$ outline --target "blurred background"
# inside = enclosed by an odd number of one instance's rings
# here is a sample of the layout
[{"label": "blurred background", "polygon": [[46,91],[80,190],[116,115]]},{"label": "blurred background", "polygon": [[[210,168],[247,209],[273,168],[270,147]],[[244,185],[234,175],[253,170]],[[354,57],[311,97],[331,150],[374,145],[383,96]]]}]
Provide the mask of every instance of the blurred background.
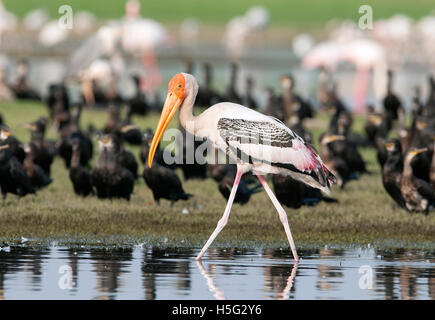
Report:
[{"label": "blurred background", "polygon": [[268,87],[280,94],[279,78],[291,72],[295,79],[295,89],[316,106],[322,74],[333,79],[335,88],[347,106],[355,111],[363,111],[367,102],[379,109],[386,90],[386,69],[395,70],[395,89],[402,94],[404,108],[410,110],[413,95],[418,88],[424,97],[428,93],[427,77],[435,68],[435,18],[433,1],[380,0],[373,4],[373,24],[371,29],[362,30],[357,23],[366,12],[359,13],[360,1],[324,1],[318,0],[266,1],[229,0],[213,1],[190,0],[130,1],[76,0],[70,3],[73,11],[73,29],[61,29],[57,21],[65,14],[58,11],[65,1],[49,0],[0,0],[0,66],[8,83],[14,83],[19,75],[17,64],[25,59],[28,66],[28,84],[42,96],[46,96],[49,84],[68,80],[72,100],[80,98],[78,84],[85,77],[94,79],[104,90],[114,82],[123,98],[128,99],[136,93],[132,74],[139,74],[141,87],[151,100],[164,94],[166,84],[175,72],[186,71],[195,74],[201,86],[208,76],[203,63],[211,63],[212,85],[219,91],[224,91],[231,79],[231,62],[238,64],[234,86],[242,96],[249,86],[260,110],[265,109],[268,101]]}]

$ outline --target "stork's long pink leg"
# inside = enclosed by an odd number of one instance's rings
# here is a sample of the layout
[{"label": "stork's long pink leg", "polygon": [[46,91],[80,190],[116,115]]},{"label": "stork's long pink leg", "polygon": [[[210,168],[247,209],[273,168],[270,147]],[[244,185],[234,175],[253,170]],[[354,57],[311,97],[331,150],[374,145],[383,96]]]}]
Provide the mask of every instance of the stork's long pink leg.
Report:
[{"label": "stork's long pink leg", "polygon": [[237,171],[234,183],[227,203],[225,211],[222,217],[218,222],[217,226],[213,233],[208,240],[198,255],[196,259],[199,260],[201,259],[203,255],[214,240],[219,233],[224,228],[228,221],[231,209],[237,190],[241,178],[243,174],[243,172],[239,170],[237,170]]},{"label": "stork's long pink leg", "polygon": [[288,222],[287,215],[285,211],[277,199],[265,180],[261,174],[255,173],[266,192],[272,201],[279,214],[280,218],[281,221],[284,227],[295,261],[299,261],[299,260],[296,249],[290,229]]}]

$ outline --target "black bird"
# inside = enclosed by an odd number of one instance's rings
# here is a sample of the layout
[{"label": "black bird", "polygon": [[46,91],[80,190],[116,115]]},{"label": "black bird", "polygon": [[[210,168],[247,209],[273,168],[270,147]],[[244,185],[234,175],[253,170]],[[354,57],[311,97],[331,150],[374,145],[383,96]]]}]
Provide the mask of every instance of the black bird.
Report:
[{"label": "black bird", "polygon": [[[145,131],[141,148],[139,155],[141,161],[144,166],[147,162],[150,145],[154,134],[152,130],[153,129],[147,128]],[[159,164],[160,165],[168,168],[174,170],[178,167],[177,166],[176,162],[170,163],[164,159],[164,151],[162,151],[159,144],[157,147],[156,152],[154,158],[154,162]],[[171,158],[175,160],[175,157],[173,153],[171,153]]]},{"label": "black bird", "polygon": [[312,106],[300,96],[294,92],[295,81],[292,75],[286,75],[281,78],[281,82],[283,89],[283,93],[281,99],[282,106],[285,113],[285,119],[287,120],[292,114],[297,113],[298,117],[302,121],[307,118],[311,118],[314,116],[314,112]]},{"label": "black bird", "polygon": [[368,107],[368,111],[364,128],[368,139],[372,145],[376,146],[376,139],[381,138],[386,139],[388,134],[385,121],[384,120],[384,115],[374,111],[373,107]]},{"label": "black bird", "polygon": [[179,129],[182,135],[182,145],[176,150],[182,150],[183,154],[183,159],[181,164],[178,164],[178,167],[183,171],[183,175],[185,180],[192,179],[205,179],[207,176],[207,163],[202,164],[198,163],[195,156],[197,148],[203,144],[201,143],[205,143],[204,140],[200,140],[188,132],[180,125]]},{"label": "black bird", "polygon": [[[151,169],[146,163],[143,172],[143,177],[147,185],[153,193],[154,200],[158,203],[160,203],[160,199],[165,199],[170,200],[172,205],[176,201],[189,199],[192,195],[184,192],[181,181],[174,171],[166,167],[159,164],[154,157]],[[153,136],[144,136],[143,156],[148,160],[149,144],[151,143]]]},{"label": "black bird", "polygon": [[110,199],[115,198],[123,198],[129,201],[134,189],[134,175],[126,168],[119,164],[117,151],[115,149],[115,144],[110,136],[105,135],[98,138],[99,148],[99,154],[95,167],[92,171],[92,183],[96,190],[98,198],[106,198]]},{"label": "black bird", "polygon": [[121,133],[122,137],[123,140],[128,143],[134,145],[141,145],[142,143],[142,135],[143,137],[141,130],[135,125],[129,121],[125,123],[120,127],[119,132],[117,129],[115,132]]},{"label": "black bird", "polygon": [[344,136],[335,135],[324,133],[319,138],[321,147],[322,157],[324,161],[328,168],[337,174],[337,181],[340,188],[344,188],[345,184],[349,181],[357,178],[354,171],[352,171],[346,161],[341,157],[333,152],[331,144],[337,141],[345,140]]},{"label": "black bird", "polygon": [[429,94],[424,107],[423,110],[423,115],[429,118],[434,119],[435,117],[435,80],[432,75],[429,78],[429,85],[430,87]]},{"label": "black bird", "polygon": [[110,134],[109,138],[113,144],[114,150],[117,155],[117,162],[122,166],[130,171],[133,175],[136,180],[138,177],[138,164],[133,154],[129,151],[124,148],[123,138],[121,135],[117,134]]},{"label": "black bird", "polygon": [[[219,183],[218,188],[223,197],[228,200],[233,186],[236,174],[237,168],[235,164],[209,164],[207,169],[209,174],[213,179]],[[253,181],[250,181],[248,176],[242,177],[239,184],[240,190],[238,189],[235,196],[234,201],[241,204],[244,204],[248,202],[252,194],[256,193],[261,191],[261,184],[259,183],[253,187],[249,187],[249,184]]]},{"label": "black bird", "polygon": [[[338,134],[334,134],[328,133],[325,137],[335,136],[332,141],[327,141],[327,147],[334,158],[339,159],[345,163],[351,175],[356,174],[368,173],[365,163],[355,144],[348,140],[346,136]],[[324,135],[321,135],[320,140],[321,142]],[[342,138],[335,138],[340,137]]]},{"label": "black bird", "polygon": [[401,188],[401,184],[403,168],[403,161],[402,150],[401,145],[399,140],[395,139],[390,139],[385,142],[385,147],[387,155],[386,160],[382,168],[382,180],[384,188],[394,201],[402,208],[406,208],[404,199],[402,195]]},{"label": "black bird", "polygon": [[388,77],[387,88],[387,93],[383,101],[384,108],[387,118],[393,120],[397,120],[399,116],[399,110],[403,108],[402,105],[400,98],[394,93],[392,89],[393,75],[394,75],[392,70],[388,70],[387,73]]},{"label": "black bird", "polygon": [[7,193],[15,194],[21,197],[26,195],[36,193],[27,174],[23,166],[17,159],[10,151],[8,145],[0,145],[0,186],[3,198],[6,199]]},{"label": "black bird", "polygon": [[257,110],[258,108],[258,104],[256,100],[255,100],[253,96],[254,82],[254,78],[250,76],[249,75],[246,79],[246,93],[243,100],[243,105],[244,105],[252,109]]},{"label": "black bird", "polygon": [[312,206],[317,204],[322,201],[333,203],[337,203],[339,200],[328,197],[323,196],[320,190],[308,186],[303,183],[296,180],[289,176],[281,175],[272,175],[272,181],[274,188],[275,194],[278,200],[283,204],[288,207],[297,209],[303,205],[307,205]]},{"label": "black bird", "polygon": [[201,107],[208,107],[217,103],[223,101],[221,96],[213,89],[212,84],[213,79],[212,76],[212,67],[210,63],[204,63],[203,66],[204,78],[204,82],[199,88],[197,96],[195,101],[195,105]]},{"label": "black bird", "polygon": [[81,114],[81,106],[77,106],[74,110],[70,121],[68,125],[64,127],[60,133],[61,139],[59,142],[58,152],[60,157],[62,157],[65,163],[66,168],[70,167],[71,158],[72,154],[72,141],[78,139],[81,145],[80,148],[80,164],[83,166],[87,166],[93,155],[93,144],[91,138],[87,134],[80,129],[79,122]]},{"label": "black bird", "polygon": [[430,182],[433,188],[435,189],[435,135],[434,138],[432,157],[430,173]]},{"label": "black bird", "polygon": [[129,110],[132,116],[134,114],[145,116],[147,114],[150,108],[146,100],[146,98],[142,91],[140,87],[140,76],[136,75],[133,75],[132,78],[134,82],[135,86],[136,92],[133,98],[130,99],[129,104]]},{"label": "black bird", "polygon": [[43,188],[51,184],[53,180],[49,176],[42,167],[35,163],[35,155],[37,151],[37,148],[34,143],[30,142],[31,143],[26,144],[24,148],[25,152],[26,152],[26,156],[24,160],[23,167],[26,173],[30,180],[32,186],[33,186],[34,190],[38,190]]},{"label": "black bird", "polygon": [[0,113],[0,125],[3,125],[4,123],[3,117]]},{"label": "black bird", "polygon": [[133,114],[131,111],[131,107],[127,105],[126,116],[126,120],[121,119],[121,111],[119,106],[115,104],[109,104],[109,116],[103,131],[107,134],[113,133],[122,136],[122,139],[126,142],[133,145],[141,145],[142,141],[142,133],[140,129],[136,125],[132,124],[131,118]]},{"label": "black bird", "polygon": [[27,81],[28,71],[28,64],[26,60],[21,60],[17,65],[17,74],[18,74],[16,82],[12,87],[12,89],[17,99],[36,100],[40,102],[41,98],[37,91],[30,87]]},{"label": "black bird", "polygon": [[8,127],[4,125],[0,125],[0,145],[9,145],[7,154],[8,153],[9,153],[15,157],[20,163],[23,163],[25,156],[25,152],[23,146],[23,144],[17,138],[12,135],[10,130],[9,127]]},{"label": "black bird", "polygon": [[283,108],[279,98],[274,92],[273,88],[268,87],[270,88],[266,88],[267,100],[266,108],[265,113],[266,115],[274,117],[283,122],[286,120],[285,117],[285,112]]},{"label": "black bird", "polygon": [[48,176],[50,176],[52,163],[57,152],[56,143],[55,141],[49,141],[45,139],[46,123],[46,119],[42,117],[36,121],[28,124],[26,126],[30,131],[32,148],[34,149],[33,153],[34,157],[33,162],[40,166]]},{"label": "black bird", "polygon": [[419,154],[428,150],[425,148],[420,149],[412,148],[405,155],[403,172],[401,184],[401,192],[405,201],[405,205],[408,210],[412,212],[424,212],[426,215],[435,205],[435,191],[428,182],[418,178],[413,174],[412,163],[414,158]]},{"label": "black bird", "polygon": [[[257,184],[256,186],[250,188],[247,182],[243,179],[241,179],[239,184],[239,188],[236,193],[234,200],[235,203],[246,204],[249,200],[252,194],[256,193],[261,191],[261,184]],[[218,188],[223,197],[228,200],[235,180],[236,172],[227,171],[227,173],[219,183]]]},{"label": "black bird", "polygon": [[91,172],[88,168],[84,167],[80,164],[80,147],[81,145],[79,139],[75,139],[72,143],[72,154],[70,167],[69,172],[69,176],[74,188],[74,192],[78,195],[86,197],[87,196],[94,193],[92,182],[92,176]]},{"label": "black bird", "polygon": [[231,69],[230,82],[227,88],[226,92],[225,97],[224,96],[225,101],[241,104],[243,102],[241,97],[240,96],[237,92],[236,87],[238,72],[239,68],[237,64],[235,63],[231,63]]},{"label": "black bird", "polygon": [[304,127],[304,126],[297,113],[296,113],[291,116],[290,117],[287,122],[287,126],[294,132],[304,139],[304,141],[311,144],[312,142],[312,135],[310,131]]},{"label": "black bird", "polygon": [[48,96],[46,100],[46,104],[50,115],[50,119],[53,127],[57,130],[62,130],[64,126],[68,126],[70,119],[70,105],[68,92],[66,86],[62,83],[57,84],[50,84],[48,92]]}]

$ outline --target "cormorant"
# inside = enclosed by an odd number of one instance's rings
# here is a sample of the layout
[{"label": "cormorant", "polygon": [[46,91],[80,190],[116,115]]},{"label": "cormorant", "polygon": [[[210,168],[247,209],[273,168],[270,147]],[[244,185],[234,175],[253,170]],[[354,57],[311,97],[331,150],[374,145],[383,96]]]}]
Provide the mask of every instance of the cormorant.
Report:
[{"label": "cormorant", "polygon": [[[179,128],[182,134],[182,138],[183,146],[182,144],[183,159],[182,163],[177,165],[183,171],[183,175],[185,180],[192,179],[205,179],[207,176],[207,163],[201,164],[197,162],[195,157],[197,148],[205,141],[199,139],[188,132],[180,125]],[[188,163],[192,157],[193,163]]]},{"label": "cormorant", "polygon": [[41,167],[48,176],[50,176],[52,163],[57,152],[56,143],[57,142],[45,140],[46,122],[46,118],[40,117],[37,121],[30,123],[26,125],[30,131],[31,137],[31,141],[33,152],[34,157],[33,162]]},{"label": "cormorant", "polygon": [[399,115],[399,110],[403,108],[402,105],[401,101],[398,97],[393,91],[392,89],[393,75],[393,71],[388,69],[387,74],[388,78],[387,87],[387,93],[383,101],[384,108],[387,118],[391,120],[391,121],[396,120],[398,119]]},{"label": "cormorant", "polygon": [[95,167],[92,171],[92,183],[96,190],[98,198],[123,198],[129,201],[134,188],[134,175],[126,168],[119,164],[118,159],[118,155],[115,149],[115,145],[110,136],[105,135],[98,138],[99,150],[99,154]]},{"label": "cormorant", "polygon": [[335,135],[324,133],[319,138],[320,142],[322,157],[324,161],[328,168],[337,174],[337,182],[340,188],[344,188],[345,185],[348,181],[356,179],[356,175],[350,168],[346,161],[341,157],[334,153],[332,149],[331,144],[337,141],[345,140],[344,136]]},{"label": "cormorant", "polygon": [[94,193],[93,189],[92,180],[92,176],[91,172],[88,168],[84,167],[80,164],[80,147],[81,145],[79,139],[75,139],[72,143],[72,154],[70,167],[69,172],[69,176],[74,188],[74,192],[78,195],[86,197],[87,196]]},{"label": "cormorant", "polygon": [[402,150],[401,145],[399,140],[395,139],[390,139],[385,142],[385,147],[387,155],[386,160],[382,168],[382,180],[384,188],[394,201],[402,208],[406,208],[404,199],[402,195],[401,188],[401,184],[403,168],[403,161]]},{"label": "cormorant", "polygon": [[15,194],[21,197],[30,194],[35,193],[35,191],[28,176],[23,166],[17,159],[10,151],[8,145],[5,144],[0,146],[0,186],[3,198],[6,199],[7,193]]},{"label": "cormorant", "polygon": [[133,98],[130,99],[129,104],[129,111],[131,115],[135,114],[143,116],[147,114],[149,110],[149,106],[146,100],[146,98],[142,91],[140,87],[140,77],[137,75],[133,75],[132,78],[134,82],[136,92]]},{"label": "cormorant", "polygon": [[285,113],[285,119],[287,120],[292,114],[297,113],[298,117],[302,121],[306,118],[313,118],[314,112],[311,105],[307,102],[300,96],[294,92],[295,81],[292,75],[286,75],[281,78],[281,82],[283,89],[283,94],[281,98],[283,109]]},{"label": "cormorant", "polygon": [[[151,169],[146,162],[142,175],[146,184],[151,189],[155,201],[159,203],[161,198],[170,200],[172,205],[176,201],[189,199],[192,195],[184,192],[181,181],[175,172],[167,167],[163,166],[154,159]],[[142,155],[148,160],[149,144],[151,143],[153,136],[146,136],[143,143],[147,143],[148,147],[144,146]]]},{"label": "cormorant", "polygon": [[427,148],[416,149],[418,148],[412,148],[406,153],[403,166],[404,166],[401,184],[401,192],[405,201],[405,205],[408,210],[412,212],[424,212],[426,215],[435,205],[435,191],[428,182],[418,178],[413,173],[412,163],[416,156],[421,153],[426,152]]},{"label": "cormorant", "polygon": [[235,103],[240,104],[243,102],[242,99],[236,90],[237,77],[238,73],[238,65],[235,63],[231,63],[231,69],[230,82],[227,88],[226,93],[224,99],[226,101]]},{"label": "cormorant", "polygon": [[17,138],[12,135],[10,129],[5,125],[0,125],[0,145],[9,145],[7,153],[9,153],[15,157],[21,163],[23,163],[25,156],[25,152],[23,146],[23,144]]},{"label": "cormorant", "polygon": [[278,200],[283,204],[288,207],[297,209],[304,205],[308,205],[310,206],[315,205],[322,201],[328,202],[332,202],[336,203],[338,200],[328,197],[323,196],[320,190],[308,186],[301,182],[296,180],[289,176],[281,175],[276,174],[272,176],[272,183],[274,187],[275,194]]},{"label": "cormorant", "polygon": [[[213,179],[219,183],[218,188],[223,197],[227,199],[229,198],[236,174],[237,168],[235,164],[208,164],[208,173]],[[248,176],[241,178],[239,186],[240,189],[237,190],[234,201],[241,204],[244,204],[248,202],[252,194],[256,193],[260,191],[261,184],[259,183],[253,187],[249,187],[249,184],[253,181],[250,181]]]},{"label": "cormorant", "polygon": [[81,114],[81,106],[77,106],[74,110],[72,114],[71,120],[68,125],[64,127],[60,133],[61,139],[59,145],[58,153],[64,160],[66,168],[69,168],[72,154],[72,141],[76,139],[80,141],[81,146],[80,147],[80,164],[83,166],[87,166],[89,162],[92,158],[93,152],[93,145],[92,141],[88,135],[80,129],[79,125],[79,121]]},{"label": "cormorant", "polygon": [[35,163],[35,156],[37,148],[33,142],[29,142],[31,143],[26,144],[24,148],[25,152],[26,152],[26,156],[24,160],[23,167],[26,173],[30,180],[31,184],[35,190],[41,189],[51,184],[53,180],[49,176],[44,170],[41,166]]},{"label": "cormorant", "polygon": [[195,101],[195,105],[201,107],[208,107],[222,101],[222,97],[213,89],[212,84],[212,67],[210,63],[204,63],[203,65],[204,79],[204,83],[200,87]]},{"label": "cormorant", "polygon": [[[147,161],[151,142],[154,134],[152,130],[153,129],[147,128],[145,131],[141,148],[139,155],[141,162],[145,165]],[[154,158],[154,162],[159,164],[160,165],[168,168],[174,170],[177,168],[177,164],[175,162],[170,164],[166,163],[164,159],[164,151],[162,151],[159,144],[157,147],[156,152]],[[172,155],[173,160],[175,156],[172,153]]]}]

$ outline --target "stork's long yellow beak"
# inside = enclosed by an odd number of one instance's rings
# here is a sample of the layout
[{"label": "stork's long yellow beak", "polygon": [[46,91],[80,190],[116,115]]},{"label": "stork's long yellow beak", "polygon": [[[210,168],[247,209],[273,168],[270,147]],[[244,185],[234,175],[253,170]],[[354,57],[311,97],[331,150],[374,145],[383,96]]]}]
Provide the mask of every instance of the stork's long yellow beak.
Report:
[{"label": "stork's long yellow beak", "polygon": [[179,96],[173,93],[169,92],[166,98],[161,115],[160,119],[157,126],[151,145],[148,157],[148,164],[151,169],[154,156],[158,145],[161,139],[163,134],[182,102],[182,99],[179,98]]}]

